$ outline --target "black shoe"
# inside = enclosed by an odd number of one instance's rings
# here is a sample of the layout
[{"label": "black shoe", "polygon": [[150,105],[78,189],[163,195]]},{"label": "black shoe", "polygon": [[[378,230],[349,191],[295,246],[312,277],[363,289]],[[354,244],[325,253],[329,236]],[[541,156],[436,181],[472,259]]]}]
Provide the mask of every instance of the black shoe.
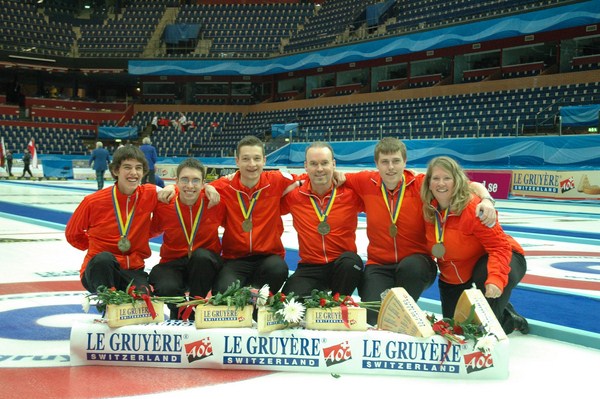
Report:
[{"label": "black shoe", "polygon": [[506,305],[505,309],[509,314],[513,320],[514,324],[514,330],[518,331],[525,335],[529,333],[529,326],[527,321],[524,317],[517,313],[512,304],[510,302]]}]

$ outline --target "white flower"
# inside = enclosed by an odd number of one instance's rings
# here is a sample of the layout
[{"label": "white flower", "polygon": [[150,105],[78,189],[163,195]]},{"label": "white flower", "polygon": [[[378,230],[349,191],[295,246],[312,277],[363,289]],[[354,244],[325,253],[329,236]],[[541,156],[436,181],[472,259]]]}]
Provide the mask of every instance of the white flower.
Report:
[{"label": "white flower", "polygon": [[256,301],[256,305],[259,306],[265,306],[269,297],[270,289],[269,287],[266,283],[258,292]]},{"label": "white flower", "polygon": [[82,308],[85,313],[88,313],[90,308],[90,300],[88,296],[86,295],[83,300],[82,303]]},{"label": "white flower", "polygon": [[475,347],[483,353],[485,354],[490,353],[493,348],[498,340],[496,336],[492,334],[489,334],[477,340]]},{"label": "white flower", "polygon": [[286,322],[291,323],[299,323],[303,319],[306,308],[303,303],[297,302],[294,297],[292,299],[285,303],[283,309],[278,310],[277,313],[281,315]]}]

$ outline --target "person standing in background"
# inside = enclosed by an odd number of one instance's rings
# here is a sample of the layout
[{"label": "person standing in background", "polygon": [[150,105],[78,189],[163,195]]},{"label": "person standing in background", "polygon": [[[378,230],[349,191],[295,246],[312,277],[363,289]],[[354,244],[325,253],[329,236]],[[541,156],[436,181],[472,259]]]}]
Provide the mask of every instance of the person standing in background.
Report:
[{"label": "person standing in background", "polygon": [[103,143],[99,141],[96,144],[96,148],[92,151],[91,156],[89,161],[89,165],[95,170],[97,183],[98,185],[98,190],[102,189],[104,185],[104,175],[109,166],[110,160],[110,155],[108,151],[103,147]]},{"label": "person standing in background", "polygon": [[27,148],[24,150],[23,159],[22,157],[23,163],[23,173],[21,177],[24,178],[26,173],[29,173],[30,176],[33,177],[32,170],[31,172],[30,166],[32,157],[31,154]]},{"label": "person standing in background", "polygon": [[12,172],[13,156],[11,151],[9,149],[6,153],[6,159],[7,171],[9,176],[13,176]]},{"label": "person standing in background", "polygon": [[148,183],[156,184],[155,173],[155,164],[157,160],[157,152],[154,146],[151,145],[151,141],[149,137],[144,137],[142,141],[143,144],[140,147],[140,149],[144,154],[148,163],[148,167],[149,169],[148,174],[144,176],[142,180],[142,184]]}]

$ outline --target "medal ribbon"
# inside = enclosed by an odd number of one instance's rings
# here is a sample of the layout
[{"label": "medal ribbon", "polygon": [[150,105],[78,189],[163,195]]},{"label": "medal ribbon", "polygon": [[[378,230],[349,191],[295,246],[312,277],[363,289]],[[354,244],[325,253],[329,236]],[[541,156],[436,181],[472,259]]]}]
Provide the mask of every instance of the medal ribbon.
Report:
[{"label": "medal ribbon", "polygon": [[315,199],[311,196],[309,197],[310,199],[316,214],[320,222],[322,222],[326,221],[328,216],[331,211],[335,198],[337,192],[337,188],[335,186],[332,191],[331,195],[327,204],[324,211],[321,211],[321,209],[318,205]]},{"label": "medal ribbon", "polygon": [[[400,210],[405,192],[406,183],[405,185],[405,180],[403,177],[402,183],[399,189],[397,202],[393,205],[394,209],[393,212],[388,197],[387,193],[387,189],[385,185],[382,180],[381,189],[383,196],[384,201],[389,212],[392,223],[395,225],[399,215]],[[392,193],[392,201],[394,196]]]},{"label": "medal ribbon", "polygon": [[445,223],[448,217],[449,211],[448,207],[447,209],[443,210],[441,215],[440,216],[440,212],[435,212],[435,225],[436,243],[443,243],[444,236],[445,232]]},{"label": "medal ribbon", "polygon": [[184,233],[188,244],[188,248],[190,251],[193,250],[193,242],[198,230],[199,224],[200,219],[203,212],[203,198],[201,201],[198,212],[197,212],[196,216],[191,224],[191,231],[192,232],[188,233],[184,220],[179,201],[177,196],[175,203],[176,212]]},{"label": "medal ribbon", "polygon": [[239,205],[245,220],[248,220],[251,216],[252,213],[255,206],[255,204],[260,194],[260,191],[256,191],[252,196],[250,200],[248,208],[247,209],[245,205],[241,194],[238,190],[237,194]]},{"label": "medal ribbon", "polygon": [[136,198],[133,206],[131,210],[127,216],[126,222],[123,222],[120,207],[118,203],[117,196],[117,185],[115,184],[112,191],[112,199],[115,213],[118,223],[119,230],[121,237],[127,237],[134,215],[138,197],[136,191]]}]

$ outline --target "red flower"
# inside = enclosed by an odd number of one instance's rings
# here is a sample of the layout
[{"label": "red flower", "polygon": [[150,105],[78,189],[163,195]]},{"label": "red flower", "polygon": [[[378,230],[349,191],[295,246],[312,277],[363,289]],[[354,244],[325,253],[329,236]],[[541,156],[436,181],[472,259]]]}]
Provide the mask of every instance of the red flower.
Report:
[{"label": "red flower", "polygon": [[131,296],[135,297],[135,296],[134,292],[136,287],[133,285],[131,285],[128,290],[128,294]]},{"label": "red flower", "polygon": [[340,300],[340,295],[341,294],[337,293],[333,295],[333,299],[335,302],[339,302]]},{"label": "red flower", "polygon": [[281,293],[280,300],[282,303],[285,302],[286,298],[286,295],[283,293]]},{"label": "red flower", "polygon": [[328,301],[324,298],[321,298],[320,301],[320,306],[322,307],[326,306],[327,302]]},{"label": "red flower", "polygon": [[440,321],[435,322],[432,327],[435,332],[442,333],[448,331],[449,324],[446,322],[442,320],[438,320]]}]

